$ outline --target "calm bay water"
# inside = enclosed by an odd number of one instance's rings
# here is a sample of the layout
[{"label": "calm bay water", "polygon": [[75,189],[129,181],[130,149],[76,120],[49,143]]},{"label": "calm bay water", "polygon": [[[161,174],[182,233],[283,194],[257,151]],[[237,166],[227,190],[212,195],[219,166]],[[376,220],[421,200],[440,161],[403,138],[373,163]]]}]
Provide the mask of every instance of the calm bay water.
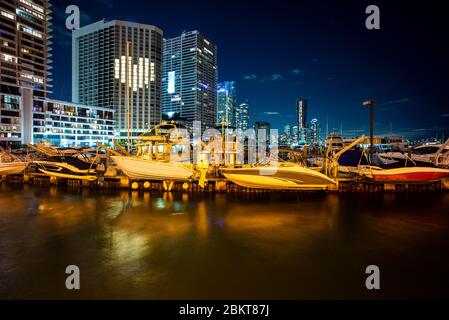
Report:
[{"label": "calm bay water", "polygon": [[[59,298],[216,299],[377,298],[436,298],[449,296],[449,194],[306,195],[297,198],[276,196],[266,197],[234,196],[223,194],[211,195],[123,192],[108,193],[70,192],[59,189],[23,187],[18,188],[2,185],[0,189],[0,298]],[[379,265],[381,272],[381,291],[370,292],[365,289],[365,267],[371,264]],[[81,273],[81,291],[65,290],[65,267],[73,264],[79,266]]]}]

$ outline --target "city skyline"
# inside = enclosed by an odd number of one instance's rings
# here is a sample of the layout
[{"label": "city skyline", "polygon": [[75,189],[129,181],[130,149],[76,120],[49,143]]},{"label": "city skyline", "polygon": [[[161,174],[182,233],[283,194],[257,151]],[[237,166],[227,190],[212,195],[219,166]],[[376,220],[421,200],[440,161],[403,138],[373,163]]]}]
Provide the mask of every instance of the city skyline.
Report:
[{"label": "city skyline", "polygon": [[[235,3],[232,24],[221,14],[218,3],[208,3],[199,9],[198,2],[183,3],[175,1],[174,5],[183,10],[182,16],[173,12],[164,4],[159,3],[151,4],[151,10],[145,10],[147,4],[138,3],[142,10],[137,10],[137,6],[125,6],[117,1],[93,1],[89,3],[80,0],[79,6],[82,14],[82,25],[102,19],[120,19],[156,25],[164,31],[164,38],[170,38],[178,35],[184,30],[199,30],[218,45],[218,80],[223,81],[228,79],[236,81],[239,87],[239,102],[248,99],[253,107],[250,115],[255,113],[258,120],[271,122],[273,127],[281,128],[295,118],[295,102],[298,96],[308,98],[310,107],[310,118],[318,118],[323,125],[328,122],[330,130],[334,129],[346,131],[363,130],[368,133],[369,117],[367,110],[360,105],[366,98],[373,98],[377,105],[375,124],[376,134],[392,133],[410,136],[434,136],[449,132],[447,123],[448,115],[444,103],[447,99],[447,66],[443,63],[448,51],[443,41],[444,30],[439,19],[429,17],[439,17],[443,12],[435,5],[422,8],[412,5],[394,7],[382,2],[378,4],[381,10],[381,30],[372,31],[365,28],[365,3],[339,3],[311,4],[262,1],[256,2]],[[54,36],[55,70],[66,64],[66,54],[70,49],[69,41],[71,34],[64,28],[65,8],[69,1],[54,0]],[[70,80],[62,70],[54,73],[54,97],[62,99],[70,97]],[[207,17],[199,18],[202,13],[216,10],[213,19]],[[263,11],[253,10],[261,7],[268,9]]]}]

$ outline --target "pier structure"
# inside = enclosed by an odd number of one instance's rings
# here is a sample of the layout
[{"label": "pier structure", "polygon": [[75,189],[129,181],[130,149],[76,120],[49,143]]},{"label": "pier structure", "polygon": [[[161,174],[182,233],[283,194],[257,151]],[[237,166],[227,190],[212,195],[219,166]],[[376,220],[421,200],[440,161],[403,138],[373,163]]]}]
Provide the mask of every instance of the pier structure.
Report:
[{"label": "pier structure", "polygon": [[203,189],[196,181],[181,182],[171,181],[139,181],[131,180],[124,175],[106,176],[99,177],[96,181],[92,181],[71,179],[51,177],[42,173],[26,172],[24,174],[4,176],[0,180],[1,183],[16,185],[29,184],[37,187],[60,186],[65,186],[69,188],[77,189],[86,188],[99,190],[104,189],[126,189],[140,191],[161,191],[178,192],[201,193],[270,193],[306,193],[321,192],[334,193],[349,193],[410,192],[445,192],[449,191],[449,178],[445,178],[431,183],[384,183],[374,182],[368,179],[362,177],[350,178],[336,178],[336,185],[331,186],[324,190],[283,190],[261,189],[242,187],[235,184],[222,177],[211,177],[207,179],[208,182]]}]

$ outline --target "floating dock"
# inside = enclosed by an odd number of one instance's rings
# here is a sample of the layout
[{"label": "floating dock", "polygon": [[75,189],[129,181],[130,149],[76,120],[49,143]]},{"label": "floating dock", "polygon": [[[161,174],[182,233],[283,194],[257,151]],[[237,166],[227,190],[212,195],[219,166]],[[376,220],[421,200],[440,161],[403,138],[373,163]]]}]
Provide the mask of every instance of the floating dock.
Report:
[{"label": "floating dock", "polygon": [[25,173],[25,174],[5,176],[0,179],[1,183],[16,185],[29,184],[37,187],[60,186],[64,186],[73,189],[87,188],[92,189],[126,189],[144,191],[165,191],[199,193],[247,193],[251,194],[272,193],[312,193],[316,192],[343,193],[358,193],[362,192],[367,193],[392,192],[445,192],[449,191],[449,178],[430,183],[410,183],[404,184],[382,183],[378,183],[361,178],[349,179],[348,178],[336,179],[337,184],[328,188],[327,190],[282,190],[254,189],[239,186],[229,181],[225,178],[209,178],[206,186],[202,189],[196,182],[183,182],[147,181],[133,181],[124,176],[108,177],[110,176],[100,177],[95,181],[80,180],[51,177],[41,173]]}]

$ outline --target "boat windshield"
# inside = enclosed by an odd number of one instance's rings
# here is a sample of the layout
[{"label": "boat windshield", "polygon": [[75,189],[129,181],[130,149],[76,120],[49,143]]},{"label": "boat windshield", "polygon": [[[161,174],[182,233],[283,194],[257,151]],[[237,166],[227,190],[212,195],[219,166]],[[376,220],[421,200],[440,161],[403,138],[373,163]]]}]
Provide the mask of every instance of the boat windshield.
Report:
[{"label": "boat windshield", "polygon": [[414,149],[413,153],[417,155],[421,155],[430,154],[436,153],[439,149],[439,147],[437,146],[426,146],[424,147],[418,147]]},{"label": "boat windshield", "polygon": [[96,167],[90,163],[81,160],[75,157],[67,156],[68,157],[60,156],[54,156],[49,158],[49,160],[55,162],[64,162],[77,168],[81,170],[87,170],[92,168],[93,169]]}]

